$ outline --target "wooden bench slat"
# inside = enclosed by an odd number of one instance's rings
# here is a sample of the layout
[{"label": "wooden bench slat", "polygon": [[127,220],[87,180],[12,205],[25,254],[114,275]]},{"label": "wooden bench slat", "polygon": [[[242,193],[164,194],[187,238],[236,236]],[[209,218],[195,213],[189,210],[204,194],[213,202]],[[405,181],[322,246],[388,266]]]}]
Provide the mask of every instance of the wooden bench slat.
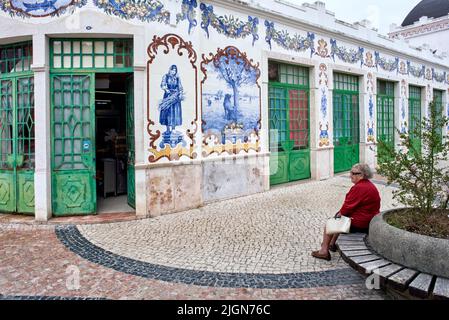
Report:
[{"label": "wooden bench slat", "polygon": [[394,264],[390,264],[390,265],[385,266],[373,271],[373,273],[379,275],[380,277],[385,279],[402,270],[405,267],[398,265]]},{"label": "wooden bench slat", "polygon": [[348,241],[344,240],[346,241],[337,241],[337,244],[340,245],[350,245],[348,246],[355,245],[365,245],[365,242],[362,240],[352,241]]},{"label": "wooden bench slat", "polygon": [[394,288],[398,290],[403,291],[407,289],[407,287],[412,281],[419,272],[418,271],[406,268],[406,269],[400,271],[387,278],[387,285],[391,285]]},{"label": "wooden bench slat", "polygon": [[339,237],[339,239],[363,239],[368,235],[364,234],[341,234]]},{"label": "wooden bench slat", "polygon": [[440,299],[449,300],[449,279],[438,277],[436,280],[435,286],[433,292],[433,297],[436,299]]},{"label": "wooden bench slat", "polygon": [[364,245],[340,245],[338,246],[340,250],[348,251],[363,250],[368,250],[368,248]]},{"label": "wooden bench slat", "polygon": [[359,264],[363,263],[370,262],[381,259],[382,258],[378,256],[373,254],[369,254],[371,255],[364,256],[352,257],[348,259],[353,262],[355,264]]},{"label": "wooden bench slat", "polygon": [[425,298],[429,296],[429,292],[433,277],[433,276],[428,274],[422,273],[421,273],[410,283],[409,287],[409,291],[411,295],[423,298]]},{"label": "wooden bench slat", "polygon": [[352,251],[346,251],[342,250],[342,254],[343,254],[347,257],[351,257],[364,256],[373,254],[370,250],[366,250]]},{"label": "wooden bench slat", "polygon": [[379,260],[365,263],[361,263],[360,266],[362,270],[363,271],[367,274],[371,274],[373,271],[374,270],[391,264],[391,262],[387,260],[383,259]]}]

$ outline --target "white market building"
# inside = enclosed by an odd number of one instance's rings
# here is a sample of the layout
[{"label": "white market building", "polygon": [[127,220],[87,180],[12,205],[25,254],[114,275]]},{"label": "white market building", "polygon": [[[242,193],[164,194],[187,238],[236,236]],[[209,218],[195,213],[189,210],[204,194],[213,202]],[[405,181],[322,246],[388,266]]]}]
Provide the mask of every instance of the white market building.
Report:
[{"label": "white market building", "polygon": [[133,0],[1,0],[0,5],[0,212],[33,214],[38,221],[45,221],[54,216],[94,214],[98,212],[97,201],[108,201],[121,194],[139,217],[152,217],[198,207],[211,202],[267,191],[273,185],[305,179],[323,180],[350,169],[353,164],[361,162],[376,166],[376,142],[380,139],[396,144],[399,138],[394,129],[407,130],[426,114],[428,103],[435,99],[440,112],[448,115],[449,58],[424,50],[417,50],[405,42],[390,39],[369,28],[365,22],[350,24],[340,21],[319,2],[295,6],[281,0],[259,1]]}]

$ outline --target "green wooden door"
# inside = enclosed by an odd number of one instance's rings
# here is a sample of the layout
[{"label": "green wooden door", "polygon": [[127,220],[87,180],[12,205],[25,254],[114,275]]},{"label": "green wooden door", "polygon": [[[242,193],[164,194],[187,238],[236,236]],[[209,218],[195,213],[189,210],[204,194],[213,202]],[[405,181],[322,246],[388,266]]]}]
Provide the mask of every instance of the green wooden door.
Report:
[{"label": "green wooden door", "polygon": [[[414,86],[409,86],[409,133],[413,147],[417,153],[421,153],[421,142],[415,133],[416,129],[420,130],[421,124],[421,98],[422,100],[421,92],[421,88]],[[410,151],[413,156],[413,153],[411,149]]]},{"label": "green wooden door", "polygon": [[[394,148],[395,146],[394,136],[395,132],[394,118],[395,114],[394,101],[394,83],[390,82],[384,81],[379,80],[377,84],[378,89],[377,92],[377,140],[388,144],[390,148]],[[378,162],[382,163],[392,160],[389,156],[385,154],[383,149],[379,146],[377,151],[378,153]]]},{"label": "green wooden door", "polygon": [[92,214],[96,213],[95,152],[95,93],[94,74],[55,74],[51,76],[52,119],[52,196],[53,212],[55,216]]},{"label": "green wooden door", "polygon": [[0,80],[0,212],[14,212],[30,214],[34,213],[35,208],[34,193],[35,143],[34,145],[34,79],[31,75]]},{"label": "green wooden door", "polygon": [[334,81],[333,104],[333,116],[334,134],[333,138],[334,146],[334,172],[338,173],[351,170],[352,166],[359,163],[359,144],[360,140],[359,111],[359,106],[358,77],[345,74],[334,74]]},{"label": "green wooden door", "polygon": [[126,124],[128,157],[127,170],[127,179],[128,201],[129,206],[135,209],[135,140],[134,111],[134,89],[133,76],[127,78],[126,115]]},{"label": "green wooden door", "polygon": [[270,136],[270,145],[271,157],[270,161],[271,171],[270,181],[272,185],[311,178],[310,163],[309,132],[309,99],[307,90],[300,90],[284,85],[280,85],[270,84],[269,92]]}]

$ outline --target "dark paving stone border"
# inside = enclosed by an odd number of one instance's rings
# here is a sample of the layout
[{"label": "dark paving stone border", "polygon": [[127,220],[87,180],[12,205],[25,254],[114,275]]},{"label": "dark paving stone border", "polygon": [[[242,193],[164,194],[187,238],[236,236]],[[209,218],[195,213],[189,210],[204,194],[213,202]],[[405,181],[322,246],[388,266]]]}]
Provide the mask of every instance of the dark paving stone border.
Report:
[{"label": "dark paving stone border", "polygon": [[210,287],[239,288],[270,289],[285,289],[306,288],[327,287],[341,285],[345,285],[360,284],[364,282],[363,277],[350,268],[317,272],[313,272],[282,274],[255,274],[233,273],[224,273],[190,270],[153,264],[132,259],[115,254],[105,250],[93,244],[84,237],[79,231],[76,226],[58,226],[55,231],[58,238],[66,247],[76,254],[89,261],[120,272],[145,278],[167,282]]}]

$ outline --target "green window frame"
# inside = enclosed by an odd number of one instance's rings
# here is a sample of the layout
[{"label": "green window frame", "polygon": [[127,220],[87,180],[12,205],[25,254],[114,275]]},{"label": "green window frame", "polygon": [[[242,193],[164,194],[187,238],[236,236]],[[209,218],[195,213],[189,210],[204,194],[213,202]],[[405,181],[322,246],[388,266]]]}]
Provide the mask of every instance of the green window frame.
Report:
[{"label": "green window frame", "polygon": [[270,142],[270,151],[306,150],[310,149],[310,100],[309,77],[309,69],[306,67],[271,62],[272,67],[276,64],[277,73],[270,78],[269,87],[269,115],[270,129],[278,130],[278,145],[274,146]]},{"label": "green window frame", "polygon": [[[382,141],[388,144],[392,147],[394,147],[395,141],[395,104],[394,87],[396,83],[382,80],[378,80],[377,83],[377,140]],[[380,157],[379,161],[388,161],[388,159],[384,159],[381,149],[378,156]]]},{"label": "green window frame", "polygon": [[89,38],[81,39],[63,39],[55,38],[50,40],[50,65],[52,72],[58,72],[62,70],[95,70],[95,72],[133,72],[133,39],[93,39]]},{"label": "green window frame", "polygon": [[32,48],[32,40],[23,42],[5,45],[0,45],[0,76],[3,78],[8,75],[15,76],[23,74],[26,75],[31,72],[31,66],[33,62],[32,57],[33,57]]},{"label": "green window frame", "polygon": [[[349,143],[354,144],[358,144],[360,139],[359,116],[359,80],[358,76],[350,75],[349,74],[335,73],[334,76],[334,102],[333,106],[334,118],[334,133],[333,138],[334,146],[344,145]],[[341,103],[343,100],[336,99],[340,97],[345,100],[345,103]],[[351,108],[347,108],[349,105]]]},{"label": "green window frame", "polygon": [[409,135],[417,150],[421,150],[421,144],[414,132],[417,128],[419,130],[421,126],[422,112],[422,88],[420,87],[409,85],[409,112],[408,116],[409,120],[408,122],[409,126]]},{"label": "green window frame", "polygon": [[[435,108],[438,119],[441,120],[443,116],[443,91],[435,89],[433,91],[433,99],[435,103]],[[439,139],[442,144],[443,132],[443,128],[442,128],[438,131],[439,135]]]}]

